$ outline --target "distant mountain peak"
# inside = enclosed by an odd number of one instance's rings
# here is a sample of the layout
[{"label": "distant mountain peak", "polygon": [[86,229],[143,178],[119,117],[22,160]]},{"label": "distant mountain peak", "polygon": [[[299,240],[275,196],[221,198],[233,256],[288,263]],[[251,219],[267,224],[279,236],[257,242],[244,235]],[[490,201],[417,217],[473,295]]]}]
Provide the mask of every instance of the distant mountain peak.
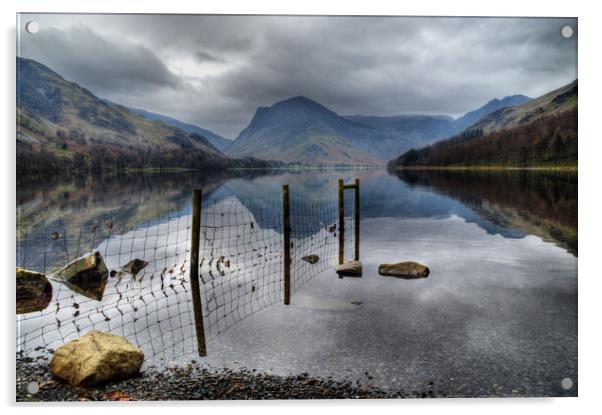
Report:
[{"label": "distant mountain peak", "polygon": [[299,107],[303,107],[319,109],[325,110],[333,112],[327,108],[323,105],[318,102],[305,96],[299,95],[297,96],[291,97],[277,102],[273,104],[270,108],[288,107],[290,106]]},{"label": "distant mountain peak", "polygon": [[455,120],[456,130],[461,131],[482,118],[487,115],[502,108],[508,107],[512,107],[517,105],[521,105],[531,100],[531,98],[524,95],[517,94],[515,95],[506,96],[501,99],[495,98],[489,101],[484,105],[477,109],[469,112]]}]

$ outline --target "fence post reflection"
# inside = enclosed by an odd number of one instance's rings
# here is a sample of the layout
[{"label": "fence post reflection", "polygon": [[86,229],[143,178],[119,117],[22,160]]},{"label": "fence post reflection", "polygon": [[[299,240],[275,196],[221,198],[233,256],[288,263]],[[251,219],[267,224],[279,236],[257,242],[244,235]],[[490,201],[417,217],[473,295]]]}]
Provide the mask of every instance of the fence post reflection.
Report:
[{"label": "fence post reflection", "polygon": [[291,265],[290,240],[291,236],[290,217],[289,190],[288,184],[283,185],[283,236],[284,258],[284,305],[290,305],[290,269]]},{"label": "fence post reflection", "polygon": [[207,355],[201,300],[199,282],[199,269],[200,237],[201,207],[202,190],[198,189],[193,190],[192,205],[192,226],[191,233],[192,237],[191,244],[190,275],[190,280],[192,295],[195,324],[198,347],[198,352],[201,357]]}]

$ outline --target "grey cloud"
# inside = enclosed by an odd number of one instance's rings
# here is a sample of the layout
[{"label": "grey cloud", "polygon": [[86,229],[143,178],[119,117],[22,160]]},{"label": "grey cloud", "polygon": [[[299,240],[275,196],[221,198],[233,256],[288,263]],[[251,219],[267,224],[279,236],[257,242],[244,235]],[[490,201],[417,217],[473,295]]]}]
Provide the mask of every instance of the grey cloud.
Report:
[{"label": "grey cloud", "polygon": [[194,56],[198,62],[202,63],[207,62],[212,62],[223,63],[227,61],[224,58],[214,55],[208,52],[204,51],[200,50],[202,51],[197,51],[194,55]]},{"label": "grey cloud", "polygon": [[67,30],[48,28],[22,42],[21,52],[23,56],[33,58],[49,65],[54,70],[68,79],[75,80],[95,92],[110,94],[114,91],[125,90],[132,92],[153,88],[177,88],[182,81],[167,68],[163,61],[152,51],[144,45],[131,43],[126,41],[116,41],[105,38],[86,26],[79,25]]},{"label": "grey cloud", "polygon": [[[342,114],[365,114],[386,115],[413,113],[460,115],[494,98],[518,93],[537,96],[571,81],[576,77],[576,38],[567,41],[559,35],[560,27],[565,24],[576,26],[576,19],[546,18],[433,18],[282,16],[223,16],[43,15],[44,24],[54,27],[53,38],[45,44],[28,38],[23,49],[33,58],[48,64],[64,75],[84,84],[100,95],[197,124],[233,138],[247,125],[257,108],[296,95],[305,95]],[[73,40],[73,24],[79,24],[81,35]],[[193,69],[181,63],[187,59],[197,64]],[[55,41],[61,44],[61,49],[51,50]]]}]

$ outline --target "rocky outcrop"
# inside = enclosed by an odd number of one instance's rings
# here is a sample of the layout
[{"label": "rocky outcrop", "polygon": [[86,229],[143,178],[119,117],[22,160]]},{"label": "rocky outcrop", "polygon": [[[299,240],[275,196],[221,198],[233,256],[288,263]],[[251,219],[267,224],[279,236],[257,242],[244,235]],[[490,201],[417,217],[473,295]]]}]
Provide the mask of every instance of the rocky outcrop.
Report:
[{"label": "rocky outcrop", "polygon": [[427,266],[411,261],[410,261],[393,264],[381,264],[378,269],[379,274],[383,276],[389,276],[406,279],[412,279],[427,278],[430,272],[429,268]]},{"label": "rocky outcrop", "polygon": [[310,255],[302,257],[302,261],[303,260],[311,264],[314,264],[318,262],[319,260],[319,256],[317,255],[311,254],[313,255]]},{"label": "rocky outcrop", "polygon": [[49,304],[52,298],[53,289],[51,284],[43,273],[32,271],[17,267],[16,270],[16,314],[23,314],[44,310]]},{"label": "rocky outcrop", "polygon": [[359,261],[350,261],[343,264],[336,266],[335,270],[337,274],[341,277],[346,276],[352,276],[357,277],[362,275],[362,263]]},{"label": "rocky outcrop", "polygon": [[144,354],[140,349],[130,343],[126,338],[116,335],[93,330],[81,337],[65,344],[57,349],[50,363],[51,373],[75,386],[83,385],[90,386],[115,380],[130,378],[137,375],[144,359]]}]

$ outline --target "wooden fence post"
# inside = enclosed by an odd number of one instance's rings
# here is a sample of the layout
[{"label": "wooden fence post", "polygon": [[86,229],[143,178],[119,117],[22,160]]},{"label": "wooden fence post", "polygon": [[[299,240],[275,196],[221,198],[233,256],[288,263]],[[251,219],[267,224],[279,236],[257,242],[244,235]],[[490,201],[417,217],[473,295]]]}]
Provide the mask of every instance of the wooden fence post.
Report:
[{"label": "wooden fence post", "polygon": [[192,218],[190,268],[190,278],[196,331],[198,348],[198,352],[201,357],[207,355],[201,299],[199,283],[199,266],[200,244],[201,201],[202,193],[200,189],[193,190],[192,205]]},{"label": "wooden fence post", "polygon": [[355,260],[358,261],[360,260],[360,189],[359,178],[356,178],[355,183],[355,243]]},{"label": "wooden fence post", "polygon": [[290,273],[291,261],[291,256],[290,251],[291,245],[290,241],[291,235],[290,218],[289,189],[288,185],[283,185],[283,236],[284,258],[283,266],[284,268],[284,305],[290,305],[290,289],[291,277]]},{"label": "wooden fence post", "polygon": [[339,231],[339,256],[338,254],[339,265],[344,264],[344,231],[345,233],[344,226],[345,226],[344,221],[345,210],[344,209],[344,186],[343,179],[339,179],[338,184],[339,211],[339,225],[338,223]]}]

